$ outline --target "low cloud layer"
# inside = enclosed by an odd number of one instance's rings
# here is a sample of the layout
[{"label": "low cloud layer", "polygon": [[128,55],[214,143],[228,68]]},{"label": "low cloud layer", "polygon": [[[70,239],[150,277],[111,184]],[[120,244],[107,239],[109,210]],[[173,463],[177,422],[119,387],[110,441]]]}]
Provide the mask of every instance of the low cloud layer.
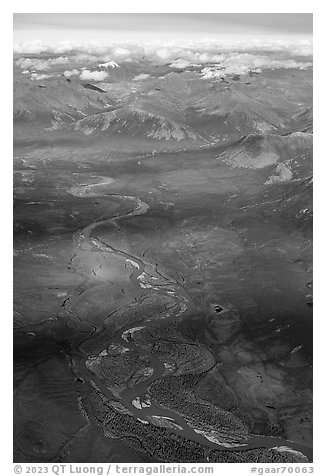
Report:
[{"label": "low cloud layer", "polygon": [[78,69],[74,69],[72,70],[68,70],[64,71],[63,75],[68,78],[70,78],[70,77],[75,75],[79,75],[80,73]]},{"label": "low cloud layer", "polygon": [[308,56],[312,55],[312,41],[307,39],[281,40],[254,39],[238,41],[227,41],[215,40],[207,38],[193,43],[189,42],[177,43],[178,42],[161,44],[152,42],[150,45],[141,43],[135,44],[127,43],[123,45],[96,43],[83,43],[64,42],[58,43],[44,42],[14,43],[14,52],[20,54],[28,54],[51,53],[56,54],[77,53],[96,56],[103,59],[103,61],[115,61],[128,59],[145,57],[149,59],[157,58],[174,60],[180,57],[193,61],[202,54],[214,55],[222,52],[239,51],[253,51],[280,52],[292,55],[304,56]]},{"label": "low cloud layer", "polygon": [[289,69],[293,68],[298,69],[307,69],[312,67],[312,62],[306,61],[302,62],[291,59],[285,59],[279,60],[264,56],[248,54],[231,54],[220,61],[218,65],[208,66],[201,70],[202,77],[205,79],[223,77],[230,74],[237,74],[241,75],[250,72],[260,72],[264,69],[278,69],[282,68]]},{"label": "low cloud layer", "polygon": [[142,81],[142,80],[150,78],[151,76],[148,74],[147,74],[142,73],[138,75],[133,78],[134,81]]},{"label": "low cloud layer", "polygon": [[[80,75],[80,79],[100,81],[105,79],[110,73],[109,71],[127,62],[147,60],[157,64],[167,64],[173,68],[184,69],[195,66],[202,69],[203,78],[217,78],[224,74],[244,74],[250,71],[260,71],[264,69],[287,68],[295,68],[306,69],[312,67],[312,42],[308,40],[287,41],[283,40],[270,40],[264,39],[256,39],[235,42],[207,39],[194,43],[188,42],[181,44],[125,44],[121,45],[90,43],[86,44],[68,43],[44,43],[38,42],[15,45],[14,50],[15,54],[42,54],[43,58],[18,58],[15,63],[24,70],[45,71],[70,63],[72,68],[77,68],[82,71]],[[78,74],[76,69],[72,69],[71,75]],[[101,67],[102,71],[95,71],[92,69]],[[65,71],[67,78],[70,72]]]},{"label": "low cloud layer", "polygon": [[99,81],[103,81],[107,76],[107,72],[103,71],[97,71],[83,70],[80,75],[80,79],[83,80]]},{"label": "low cloud layer", "polygon": [[51,77],[51,75],[35,73],[31,73],[31,79],[36,80],[42,80],[47,79]]},{"label": "low cloud layer", "polygon": [[180,58],[176,60],[171,62],[170,65],[171,68],[184,69],[188,67],[195,65],[193,64],[189,61],[185,59]]},{"label": "low cloud layer", "polygon": [[31,58],[20,58],[20,59],[16,61],[16,64],[22,68],[25,69],[29,68],[38,71],[45,71],[49,70],[52,66],[67,64],[68,64],[70,60],[69,59],[68,57],[58,57],[56,58],[43,59]]}]

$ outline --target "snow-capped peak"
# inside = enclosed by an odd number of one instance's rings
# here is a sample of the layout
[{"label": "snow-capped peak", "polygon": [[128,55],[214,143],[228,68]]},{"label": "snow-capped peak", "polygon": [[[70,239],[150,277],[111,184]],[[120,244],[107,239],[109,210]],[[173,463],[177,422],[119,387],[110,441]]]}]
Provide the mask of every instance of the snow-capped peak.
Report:
[{"label": "snow-capped peak", "polygon": [[107,67],[113,68],[117,68],[121,66],[117,63],[113,61],[107,61],[109,62],[99,64],[98,66],[100,67],[109,68]]}]

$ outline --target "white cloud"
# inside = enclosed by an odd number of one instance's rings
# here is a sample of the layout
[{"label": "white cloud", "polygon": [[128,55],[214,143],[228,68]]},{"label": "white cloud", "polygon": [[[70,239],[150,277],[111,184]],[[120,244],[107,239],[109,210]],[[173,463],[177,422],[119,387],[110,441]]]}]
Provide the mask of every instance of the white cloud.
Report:
[{"label": "white cloud", "polygon": [[148,78],[151,77],[149,74],[145,74],[144,73],[140,74],[134,77],[133,80],[136,81],[140,81]]},{"label": "white cloud", "polygon": [[71,56],[71,60],[74,62],[79,63],[94,63],[98,62],[99,58],[99,56],[97,55],[86,53],[77,53],[79,54],[74,54]]},{"label": "white cloud", "polygon": [[119,47],[118,47],[113,50],[113,55],[116,57],[128,57],[130,54],[130,50],[125,48]]},{"label": "white cloud", "polygon": [[183,69],[192,65],[192,63],[187,60],[180,58],[170,63],[169,67],[170,66],[172,68],[178,68]]},{"label": "white cloud", "polygon": [[51,75],[44,74],[32,73],[31,75],[31,79],[36,80],[41,80],[46,79],[51,77]]},{"label": "white cloud", "polygon": [[264,69],[279,69],[283,68],[288,69],[292,68],[301,69],[307,69],[312,67],[312,62],[303,62],[292,59],[276,59],[270,56],[264,56],[245,53],[229,53],[220,61],[218,65],[212,65],[204,67],[201,71],[202,77],[204,79],[217,78],[221,78],[231,74],[245,74],[251,71],[260,72]]},{"label": "white cloud", "polygon": [[292,55],[300,55],[307,56],[312,55],[312,41],[308,39],[303,40],[297,39],[290,40],[278,39],[273,39],[267,40],[261,37],[248,40],[226,41],[220,39],[208,38],[204,38],[195,42],[167,42],[163,43],[153,42],[149,44],[141,43],[128,43],[121,45],[106,43],[91,42],[87,43],[69,42],[61,42],[55,43],[38,41],[25,43],[18,43],[14,44],[14,52],[19,54],[38,53],[45,52],[59,54],[68,53],[94,55],[102,56],[104,61],[114,60],[119,57],[140,57],[142,56],[151,57],[155,55],[163,59],[176,59],[179,57],[185,58],[184,54],[178,55],[181,52],[193,54],[204,53],[217,54],[222,52],[239,51],[247,51],[251,50],[273,52],[285,52]]},{"label": "white cloud", "polygon": [[21,58],[16,61],[16,65],[21,67],[22,69],[31,68],[38,71],[49,70],[51,66],[56,65],[66,64],[70,61],[68,57],[60,57],[56,58],[51,58],[44,60],[45,59],[31,58]]},{"label": "white cloud", "polygon": [[[306,68],[311,66],[312,54],[312,41],[299,39],[291,40],[270,39],[262,38],[238,41],[225,41],[209,38],[205,38],[200,41],[177,43],[179,42],[142,44],[127,43],[123,44],[85,43],[58,43],[54,44],[37,42],[25,44],[15,45],[13,50],[17,53],[43,53],[66,55],[55,58],[44,59],[32,58],[19,58],[16,63],[24,69],[33,69],[37,71],[49,70],[53,65],[69,63],[80,69],[85,68],[87,76],[90,66],[96,65],[104,68],[113,67],[127,61],[138,61],[146,59],[157,64],[169,64],[173,67],[182,69],[194,64],[209,68],[214,65],[222,66],[227,71],[241,74],[252,69],[279,68],[283,67]],[[218,75],[217,70],[207,70],[202,74]],[[95,79],[98,75],[92,73],[93,77],[88,79]],[[104,72],[99,73],[104,76]]]},{"label": "white cloud", "polygon": [[74,69],[69,71],[69,70],[64,71],[63,75],[68,78],[74,75],[79,75],[80,73],[80,71],[76,69]]},{"label": "white cloud", "polygon": [[103,81],[107,76],[108,75],[107,72],[103,71],[97,71],[83,70],[80,74],[80,79],[85,80]]}]

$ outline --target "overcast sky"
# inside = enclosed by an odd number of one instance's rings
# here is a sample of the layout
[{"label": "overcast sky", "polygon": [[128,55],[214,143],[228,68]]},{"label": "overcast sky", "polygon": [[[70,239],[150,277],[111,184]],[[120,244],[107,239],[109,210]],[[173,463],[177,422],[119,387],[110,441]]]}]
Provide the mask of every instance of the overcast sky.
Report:
[{"label": "overcast sky", "polygon": [[230,38],[267,36],[280,38],[288,36],[306,38],[312,34],[312,14],[298,13],[211,13],[150,14],[139,13],[135,14],[126,13],[122,14],[100,13],[19,13],[14,15],[14,42],[47,41],[131,41],[135,40],[139,41],[184,39],[191,40],[201,37],[226,37]]}]

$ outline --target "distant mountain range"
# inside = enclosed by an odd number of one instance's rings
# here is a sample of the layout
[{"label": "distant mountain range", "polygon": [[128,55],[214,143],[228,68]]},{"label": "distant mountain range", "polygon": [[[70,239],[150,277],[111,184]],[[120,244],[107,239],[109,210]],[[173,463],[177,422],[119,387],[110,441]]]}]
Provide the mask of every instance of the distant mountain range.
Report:
[{"label": "distant mountain range", "polygon": [[[278,70],[224,79],[203,79],[197,71],[180,70],[174,73],[170,68],[164,72],[164,66],[158,67],[163,75],[157,76],[155,66],[146,66],[146,74],[139,75],[139,68],[129,64],[125,66],[110,61],[98,65],[111,71],[106,81],[97,82],[83,81],[75,75],[68,78],[61,74],[49,75],[44,79],[33,79],[20,72],[15,73],[14,96],[14,123],[18,126],[23,123],[27,129],[29,123],[33,130],[33,123],[40,122],[42,130],[66,129],[78,133],[90,134],[136,136],[149,141],[172,141],[208,144],[230,142],[252,134],[286,135],[295,132],[312,132],[311,91],[311,72],[298,70],[289,71]],[[295,87],[300,80],[300,88]]]}]

